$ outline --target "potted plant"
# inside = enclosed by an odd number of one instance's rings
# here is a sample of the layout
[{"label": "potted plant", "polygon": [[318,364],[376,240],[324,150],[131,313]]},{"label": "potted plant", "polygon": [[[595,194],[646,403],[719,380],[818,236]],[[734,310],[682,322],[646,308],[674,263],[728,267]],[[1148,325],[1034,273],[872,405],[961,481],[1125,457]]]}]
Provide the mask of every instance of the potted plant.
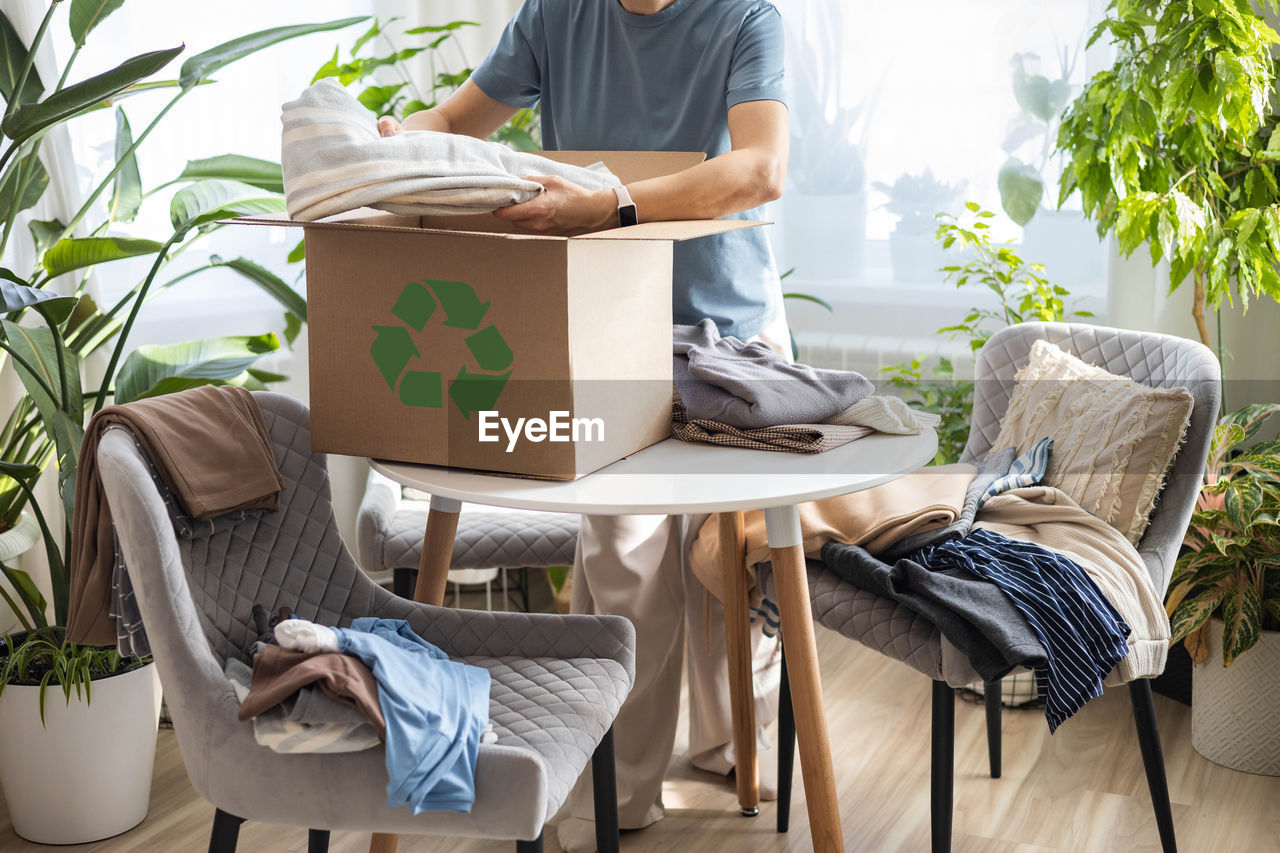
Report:
[{"label": "potted plant", "polygon": [[1040,72],[1040,56],[1030,52],[1017,53],[1011,58],[1012,88],[1020,111],[1013,121],[1002,145],[1007,157],[998,174],[998,185],[1003,211],[1023,228],[1022,245],[1027,256],[1039,258],[1057,280],[1071,282],[1096,282],[1103,274],[1098,236],[1081,210],[1062,208],[1063,199],[1056,205],[1044,204],[1045,188],[1062,170],[1061,154],[1055,155],[1054,149],[1063,110],[1072,94],[1070,80],[1078,56],[1064,47],[1058,57],[1058,73],[1054,78]]},{"label": "potted plant", "polygon": [[[39,144],[52,129],[92,110],[116,108],[115,166],[67,221],[32,221],[27,224],[37,259],[32,270],[0,269],[0,369],[12,368],[27,392],[0,428],[0,523],[18,529],[24,511],[34,519],[49,567],[48,597],[27,572],[0,558],[0,595],[25,630],[0,640],[0,783],[16,833],[44,843],[84,843],[123,832],[142,820],[147,810],[160,696],[153,664],[121,658],[114,650],[77,646],[65,640],[75,475],[85,421],[111,398],[120,403],[209,383],[236,382],[252,386],[277,377],[251,370],[257,357],[279,346],[274,334],[141,348],[125,357],[129,334],[142,307],[157,294],[207,268],[228,267],[256,283],[283,304],[299,324],[305,316],[305,301],[281,280],[248,259],[212,259],[210,263],[163,281],[168,264],[226,217],[283,210],[279,165],[228,155],[188,163],[170,205],[171,232],[163,241],[112,234],[114,225],[133,220],[144,198],[135,152],[171,108],[230,62],[291,37],[350,25],[364,18],[267,30],[238,38],[187,59],[175,80],[151,79],[183,51],[181,47],[141,54],[109,70],[68,86],[71,67],[90,33],[120,3],[53,3],[28,47],[0,12],[0,32],[7,61],[0,83],[5,109],[0,125],[0,209],[4,216],[0,256],[8,245],[22,214],[40,199],[48,182]],[[115,305],[100,309],[85,290],[86,274],[98,265],[128,258],[150,258],[149,271]],[[33,66],[34,55],[58,9],[65,9],[74,47],[55,85],[42,81]],[[134,93],[170,89],[173,97],[135,138],[120,102]],[[56,466],[59,500],[42,507],[33,490],[51,462]],[[80,365],[95,352],[108,361],[95,391],[83,386]],[[97,200],[109,193],[106,219],[75,237]]]},{"label": "potted plant", "polygon": [[[1235,291],[1244,309],[1255,296],[1280,297],[1280,216],[1275,164],[1280,158],[1280,137],[1272,99],[1278,75],[1270,52],[1280,37],[1249,4],[1220,0],[1187,3],[1152,0],[1112,3],[1088,44],[1108,35],[1117,50],[1114,66],[1096,73],[1064,114],[1056,146],[1067,158],[1060,180],[1060,200],[1079,190],[1085,213],[1094,220],[1100,237],[1112,231],[1125,255],[1146,244],[1153,264],[1167,258],[1173,289],[1190,277],[1194,288],[1192,310],[1201,342],[1212,345],[1204,309],[1215,309]],[[1266,0],[1265,8],[1276,13],[1276,0]]]},{"label": "potted plant", "polygon": [[1172,641],[1183,641],[1193,660],[1192,742],[1195,749],[1214,762],[1253,773],[1280,775],[1280,592],[1280,439],[1252,443],[1265,420],[1280,411],[1280,404],[1255,404],[1222,417],[1215,428],[1205,478],[1171,581],[1166,604],[1172,622]]},{"label": "potted plant", "polygon": [[859,276],[864,257],[867,207],[865,156],[867,132],[874,107],[873,99],[850,105],[843,100],[841,59],[843,30],[841,4],[835,0],[789,0],[784,9],[787,22],[788,79],[793,83],[790,90],[791,148],[788,173],[791,189],[783,196],[782,232],[785,266],[799,268],[806,279],[850,279]]},{"label": "potted plant", "polygon": [[912,283],[936,281],[939,270],[947,260],[934,237],[936,226],[935,216],[939,213],[954,214],[956,202],[964,188],[964,184],[948,184],[936,179],[930,169],[918,175],[902,174],[891,185],[877,181],[873,186],[889,198],[883,206],[899,218],[889,237],[889,247],[895,281]]}]

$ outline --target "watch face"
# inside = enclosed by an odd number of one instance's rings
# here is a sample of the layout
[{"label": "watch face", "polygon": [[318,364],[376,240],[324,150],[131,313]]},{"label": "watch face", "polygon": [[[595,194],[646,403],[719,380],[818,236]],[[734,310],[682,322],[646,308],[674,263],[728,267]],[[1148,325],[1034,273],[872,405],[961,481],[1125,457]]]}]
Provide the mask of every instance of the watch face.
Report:
[{"label": "watch face", "polygon": [[628,205],[623,205],[618,207],[619,217],[619,224],[623,227],[635,225],[638,223],[637,209],[633,203]]}]

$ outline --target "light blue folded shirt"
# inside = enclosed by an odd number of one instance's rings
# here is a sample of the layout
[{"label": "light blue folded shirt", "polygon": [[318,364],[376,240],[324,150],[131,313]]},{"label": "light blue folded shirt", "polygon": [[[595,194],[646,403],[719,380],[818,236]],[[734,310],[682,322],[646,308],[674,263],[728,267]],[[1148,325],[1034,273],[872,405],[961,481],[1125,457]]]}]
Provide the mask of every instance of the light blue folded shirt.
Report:
[{"label": "light blue folded shirt", "polygon": [[379,701],[386,724],[385,744],[388,806],[408,805],[414,815],[429,810],[470,812],[475,797],[474,772],[481,735],[489,719],[490,674],[487,670],[449,660],[443,651],[417,636],[404,620],[355,619],[348,629],[335,628],[340,652],[359,658],[372,672],[379,687]]}]

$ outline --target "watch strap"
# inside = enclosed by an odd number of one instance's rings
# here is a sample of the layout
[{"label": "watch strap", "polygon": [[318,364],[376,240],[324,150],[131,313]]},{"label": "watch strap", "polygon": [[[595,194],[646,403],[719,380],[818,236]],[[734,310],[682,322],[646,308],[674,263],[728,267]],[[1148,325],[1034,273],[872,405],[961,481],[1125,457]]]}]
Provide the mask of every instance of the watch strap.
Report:
[{"label": "watch strap", "polygon": [[638,221],[638,215],[636,206],[627,189],[624,185],[618,185],[612,189],[617,197],[619,226],[624,227],[636,225]]}]

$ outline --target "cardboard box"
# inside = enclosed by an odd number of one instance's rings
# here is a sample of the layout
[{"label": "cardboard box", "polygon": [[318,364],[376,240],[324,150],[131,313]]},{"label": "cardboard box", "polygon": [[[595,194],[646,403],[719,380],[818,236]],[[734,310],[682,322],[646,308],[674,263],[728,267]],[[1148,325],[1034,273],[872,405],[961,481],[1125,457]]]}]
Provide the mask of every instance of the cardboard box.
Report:
[{"label": "cardboard box", "polygon": [[[306,243],[312,448],[318,451],[558,479],[576,479],[668,436],[671,412],[671,282],[673,242],[761,224],[738,220],[654,222],[567,238],[520,233],[492,215],[407,218],[365,210],[306,224],[276,217],[232,219],[243,224],[303,227]],[[671,152],[547,152],[543,155],[582,166],[602,160],[624,183],[679,171],[702,161],[704,154]]]}]

